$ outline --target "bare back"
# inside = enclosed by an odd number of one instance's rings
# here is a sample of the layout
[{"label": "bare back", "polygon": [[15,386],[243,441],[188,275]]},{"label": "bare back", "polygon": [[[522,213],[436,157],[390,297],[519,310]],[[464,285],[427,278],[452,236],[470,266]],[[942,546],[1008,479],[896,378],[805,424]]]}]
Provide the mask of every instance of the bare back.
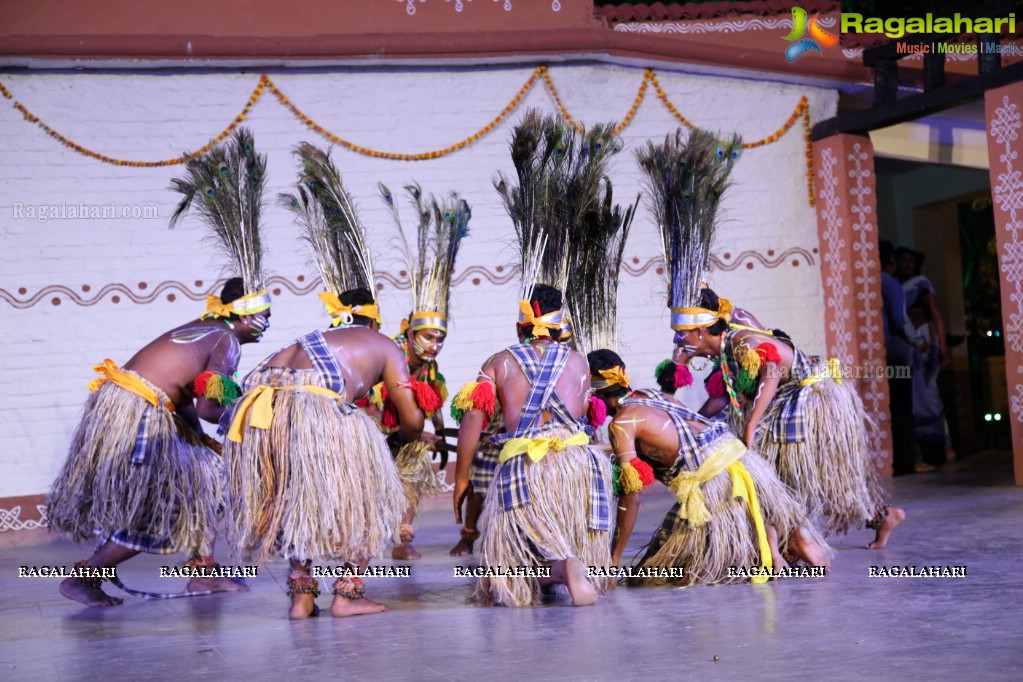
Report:
[{"label": "bare back", "polygon": [[[383,377],[385,385],[393,386],[408,381],[408,365],[403,353],[390,338],[365,326],[354,326],[324,331],[324,337],[328,346],[338,361],[345,384],[345,399],[352,402],[367,395],[372,387]],[[270,366],[283,366],[298,370],[311,369],[312,365],[306,353],[297,342],[274,354],[266,363]]]},{"label": "bare back", "polygon": [[[670,416],[662,410],[647,405],[627,404],[620,407],[609,427],[609,432],[615,453],[619,454],[631,450],[655,460],[665,467],[671,467],[678,458],[681,445],[676,427]],[[707,428],[704,424],[687,420],[687,424],[695,435]],[[664,397],[671,402],[679,402],[669,397]]]},{"label": "bare back", "polygon": [[[506,431],[513,432],[517,429],[519,417],[530,389],[530,384],[511,352],[504,350],[494,355],[483,367],[482,373],[494,381]],[[556,391],[573,417],[579,419],[585,414],[590,387],[589,368],[585,358],[577,352],[570,351],[569,359],[556,385]],[[531,349],[541,358],[547,344],[540,342],[530,344]],[[540,417],[540,425],[547,423],[552,416],[545,410]]]},{"label": "bare back", "polygon": [[163,390],[179,409],[193,398],[192,384],[197,376],[205,371],[212,371],[230,377],[236,373],[241,354],[240,343],[224,320],[194,320],[165,333],[141,349],[124,365],[122,369],[134,371]]}]

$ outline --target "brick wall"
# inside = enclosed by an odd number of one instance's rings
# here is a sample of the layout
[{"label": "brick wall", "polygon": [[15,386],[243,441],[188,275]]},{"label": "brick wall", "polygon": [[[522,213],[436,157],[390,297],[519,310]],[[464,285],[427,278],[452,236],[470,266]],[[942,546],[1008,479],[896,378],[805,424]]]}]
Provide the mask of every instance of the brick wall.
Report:
[{"label": "brick wall", "polygon": [[[198,246],[205,231],[191,219],[172,232],[166,226],[177,197],[167,189],[181,167],[131,168],[104,164],[68,150],[22,119],[7,100],[0,100],[0,319],[4,389],[0,394],[0,430],[4,434],[0,471],[0,498],[44,494],[62,461],[95,364],[107,356],[121,363],[156,335],[201,313],[199,295],[219,276],[218,264]],[[554,108],[538,82],[512,116],[474,146],[436,160],[417,162],[381,160],[336,149],[334,157],[358,201],[377,253],[377,269],[396,275],[401,268],[389,246],[394,231],[375,189],[379,180],[395,189],[414,179],[428,192],[459,191],[472,205],[473,219],[456,274],[476,265],[486,272],[471,274],[455,288],[451,334],[439,362],[453,389],[473,377],[481,360],[513,340],[517,280],[499,286],[489,280],[508,276],[512,230],[490,181],[497,171],[512,172],[506,145],[514,122],[527,107]],[[724,203],[724,222],[716,253],[731,269],[711,273],[712,286],[771,325],[785,328],[811,352],[823,352],[822,296],[815,213],[807,202],[803,138],[798,125],[776,143],[745,152]],[[0,79],[17,100],[59,132],[85,146],[115,157],[143,160],[170,158],[200,146],[238,115],[259,74],[141,74],[3,74]],[[272,73],[284,93],[309,116],[340,136],[369,148],[415,153],[445,147],[482,128],[508,103],[531,73],[530,67],[468,69],[356,69],[325,73]],[[814,121],[834,114],[837,97],[834,91],[658,70],[662,85],[676,106],[693,121],[712,130],[738,130],[748,141],[768,136],[786,120],[802,95],[809,97]],[[279,276],[272,327],[259,346],[245,346],[243,372],[269,352],[325,321],[306,255],[288,214],[274,205],[266,214],[270,272]],[[621,349],[636,383],[651,384],[653,367],[672,350],[660,278],[651,266],[641,274],[624,274]],[[644,73],[637,69],[604,65],[556,65],[550,71],[568,110],[583,123],[620,119],[628,109]],[[289,189],[295,170],[289,150],[300,140],[324,143],[267,94],[255,105],[248,120],[260,151],[269,155],[269,194]],[[678,124],[650,91],[623,137],[627,151],[618,157],[613,179],[621,201],[636,196],[641,180],[630,150],[673,131]],[[30,219],[26,206],[70,205],[156,206],[156,219]],[[636,272],[657,255],[658,237],[646,208],[641,208],[625,255]],[[393,333],[409,306],[408,294],[386,281],[380,296],[387,331]],[[757,250],[763,260],[742,253]]]}]

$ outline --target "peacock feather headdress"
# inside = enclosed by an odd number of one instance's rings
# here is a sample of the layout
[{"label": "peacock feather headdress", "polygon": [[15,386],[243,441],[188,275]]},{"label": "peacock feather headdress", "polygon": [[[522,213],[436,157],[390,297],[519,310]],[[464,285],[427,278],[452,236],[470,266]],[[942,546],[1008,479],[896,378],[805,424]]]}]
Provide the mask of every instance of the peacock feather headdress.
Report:
[{"label": "peacock feather headdress", "polygon": [[[519,268],[522,286],[522,299],[526,299],[535,284],[546,284],[566,293],[570,285],[571,243],[578,235],[582,224],[592,224],[594,216],[602,212],[607,197],[604,190],[609,158],[621,149],[621,142],[614,134],[614,124],[599,125],[585,132],[579,132],[557,115],[545,115],[530,109],[513,131],[510,148],[517,184],[500,173],[495,184],[514,226],[519,255]],[[520,303],[520,324],[540,316],[530,312],[528,301]],[[544,322],[550,329],[555,317],[560,328],[566,319],[563,310],[542,316],[551,319]],[[544,325],[533,325],[543,333]]]},{"label": "peacock feather headdress", "polygon": [[208,295],[206,312],[203,317],[225,317],[231,314],[250,315],[267,310],[272,303],[265,286],[265,276],[262,266],[265,249],[261,232],[261,220],[264,203],[263,195],[266,181],[266,156],[256,153],[252,133],[242,126],[224,143],[216,146],[201,156],[189,157],[185,162],[185,176],[172,180],[172,189],[183,196],[170,221],[171,229],[191,208],[213,232],[209,239],[223,254],[233,270],[243,281],[245,296],[225,305],[216,295]]},{"label": "peacock feather headdress", "polygon": [[293,212],[302,232],[302,237],[310,247],[312,259],[326,290],[320,296],[333,320],[333,326],[351,323],[353,315],[361,315],[382,322],[377,303],[362,305],[345,305],[340,300],[340,295],[349,290],[363,288],[375,295],[376,290],[371,252],[366,241],[366,231],[359,218],[357,208],[329,154],[310,144],[302,142],[295,148],[294,153],[301,165],[294,192],[279,194],[280,203]]},{"label": "peacock feather headdress", "polygon": [[600,348],[617,350],[617,308],[620,273],[625,244],[640,198],[638,194],[634,203],[626,208],[614,203],[611,180],[606,177],[596,177],[591,191],[597,199],[575,219],[572,236],[569,241],[569,258],[570,278],[566,296],[567,307],[571,316],[577,347],[585,354]]},{"label": "peacock feather headdress", "polygon": [[649,204],[661,232],[667,289],[672,328],[678,330],[708,326],[718,319],[720,311],[708,311],[698,307],[701,288],[717,226],[720,200],[728,186],[732,169],[741,152],[741,140],[737,134],[723,140],[704,130],[696,129],[683,141],[681,128],[659,145],[649,144],[635,155],[645,175]]},{"label": "peacock feather headdress", "polygon": [[437,329],[446,332],[448,326],[451,277],[462,240],[469,234],[468,226],[471,215],[469,204],[454,193],[439,202],[433,195],[425,202],[420,185],[413,183],[404,187],[418,219],[413,249],[402,226],[396,200],[389,188],[382,184],[378,185],[383,199],[390,210],[397,227],[411,287],[413,310],[410,318],[402,323],[402,334],[408,329]]}]

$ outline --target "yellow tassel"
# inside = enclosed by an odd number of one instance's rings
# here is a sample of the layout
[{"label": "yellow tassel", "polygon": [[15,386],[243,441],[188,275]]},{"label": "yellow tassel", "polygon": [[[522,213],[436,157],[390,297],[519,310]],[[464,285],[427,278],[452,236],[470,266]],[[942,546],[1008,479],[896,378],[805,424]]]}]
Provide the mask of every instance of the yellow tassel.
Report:
[{"label": "yellow tassel", "polygon": [[210,400],[215,401],[219,404],[224,404],[225,400],[225,389],[223,379],[219,374],[214,373],[207,381],[204,396]]},{"label": "yellow tassel", "polygon": [[369,399],[370,404],[382,411],[384,407],[382,394],[383,388],[383,384],[381,381],[370,390]]},{"label": "yellow tassel", "polygon": [[435,385],[438,388],[442,403],[447,401],[449,394],[448,390],[446,386],[446,382],[442,381],[437,381]]},{"label": "yellow tassel", "polygon": [[474,405],[471,399],[471,396],[478,384],[477,382],[468,382],[457,394],[452,403],[454,408],[462,411],[466,411],[473,409]]},{"label": "yellow tassel", "polygon": [[638,473],[631,463],[627,462],[620,466],[619,480],[622,486],[623,493],[627,495],[641,491],[644,487],[641,479]]},{"label": "yellow tassel", "polygon": [[742,353],[736,352],[737,358],[742,368],[746,371],[749,376],[754,377],[758,376],[762,361],[761,355],[753,349],[743,349]]}]

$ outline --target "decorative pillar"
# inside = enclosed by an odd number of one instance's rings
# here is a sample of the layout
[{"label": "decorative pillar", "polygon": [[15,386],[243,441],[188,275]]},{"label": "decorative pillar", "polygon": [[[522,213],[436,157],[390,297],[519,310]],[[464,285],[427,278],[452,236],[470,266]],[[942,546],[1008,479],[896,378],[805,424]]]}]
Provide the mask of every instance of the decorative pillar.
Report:
[{"label": "decorative pillar", "polygon": [[1014,83],[985,93],[985,111],[987,123],[989,158],[989,169],[995,219],[1001,296],[1003,335],[1013,449],[1015,479],[1016,485],[1023,485],[1023,140],[1021,136],[1021,110],[1023,106],[1023,83]]},{"label": "decorative pillar", "polygon": [[845,133],[814,142],[813,147],[822,279],[825,305],[824,312],[829,357],[837,357],[845,368],[853,373],[854,383],[868,414],[877,426],[868,442],[869,452],[876,468],[886,476],[892,472],[892,452],[888,387],[885,373],[886,353],[883,328],[873,146],[868,138]]}]

